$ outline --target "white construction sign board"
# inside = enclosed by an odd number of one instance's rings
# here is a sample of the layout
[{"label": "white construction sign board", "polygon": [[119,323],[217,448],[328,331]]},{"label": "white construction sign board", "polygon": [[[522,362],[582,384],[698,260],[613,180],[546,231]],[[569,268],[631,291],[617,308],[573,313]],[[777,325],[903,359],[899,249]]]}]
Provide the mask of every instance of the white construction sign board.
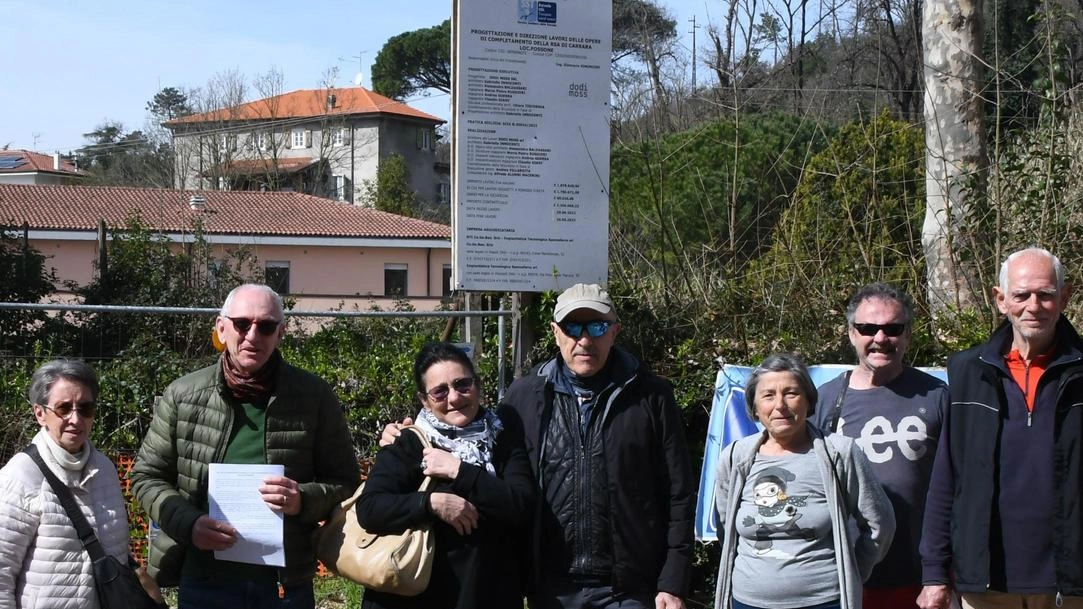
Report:
[{"label": "white construction sign board", "polygon": [[578,282],[606,283],[608,262],[608,221],[611,22],[611,0],[457,0],[453,37],[454,136],[453,143],[453,288],[463,290],[538,292],[563,289]]}]

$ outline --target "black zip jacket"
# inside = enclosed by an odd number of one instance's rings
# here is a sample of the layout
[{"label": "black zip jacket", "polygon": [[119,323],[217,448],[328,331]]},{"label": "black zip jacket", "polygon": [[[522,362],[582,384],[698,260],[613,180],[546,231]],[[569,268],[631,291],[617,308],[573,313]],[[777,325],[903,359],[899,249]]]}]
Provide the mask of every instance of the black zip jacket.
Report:
[{"label": "black zip jacket", "polygon": [[[1042,498],[1000,496],[998,470],[1013,447],[1000,445],[1008,401],[1005,389],[1006,370],[1002,364],[1004,348],[1012,341],[1012,327],[1006,322],[995,331],[989,341],[953,356],[947,361],[951,404],[941,437],[929,489],[920,548],[924,585],[950,583],[953,573],[955,589],[962,592],[983,592],[993,587],[991,561],[1001,551],[995,547],[997,501],[1015,501],[1039,505]],[[1062,316],[1057,325],[1058,349],[1045,372],[1056,384],[1040,392],[1055,397],[1052,443],[1052,499],[1052,541],[1057,593],[1072,596],[1083,596],[1083,559],[1078,549],[1083,546],[1083,398],[1083,341],[1067,319]],[[1012,547],[1002,549],[1007,561],[1012,560]]]},{"label": "black zip jacket", "polygon": [[[608,492],[607,503],[586,501],[591,505],[608,504],[609,531],[595,531],[590,534],[608,535],[610,541],[612,586],[617,593],[655,593],[662,591],[684,598],[687,594],[691,570],[695,484],[680,414],[669,383],[648,371],[631,355],[615,346],[609,357],[618,359],[615,363],[630,373],[613,378],[619,387],[610,390],[595,408],[600,408],[600,435]],[[575,484],[574,480],[558,479],[551,468],[538,468],[554,410],[553,372],[561,361],[557,358],[547,361],[511,385],[502,402],[521,416],[527,451],[532,470],[543,490],[550,485]],[[536,586],[541,570],[541,549],[542,513],[554,514],[541,500],[535,511],[531,557],[532,584]],[[574,527],[566,515],[556,514],[560,527]]]},{"label": "black zip jacket", "polygon": [[[380,449],[355,508],[358,520],[368,531],[377,534],[397,533],[429,523],[436,538],[431,577],[428,588],[418,596],[410,597],[372,590],[366,590],[361,608],[369,609],[522,609],[524,571],[521,559],[525,527],[532,513],[535,499],[534,484],[523,447],[521,430],[509,422],[503,411],[497,411],[505,427],[496,437],[492,461],[497,474],[491,475],[478,465],[463,463],[455,480],[434,480],[434,486],[424,493],[418,490],[424,477],[419,466],[424,448],[416,434],[406,431],[392,444]],[[478,526],[468,535],[461,535],[429,509],[429,496],[433,491],[458,495],[470,501],[478,510]]]}]

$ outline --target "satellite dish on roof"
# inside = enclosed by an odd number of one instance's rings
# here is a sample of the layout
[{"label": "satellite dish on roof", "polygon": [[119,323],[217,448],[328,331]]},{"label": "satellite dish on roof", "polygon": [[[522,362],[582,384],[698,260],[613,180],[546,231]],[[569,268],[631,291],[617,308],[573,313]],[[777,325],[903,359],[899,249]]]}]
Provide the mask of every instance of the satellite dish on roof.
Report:
[{"label": "satellite dish on roof", "polygon": [[354,84],[359,87],[363,86],[364,76],[362,72],[358,72],[354,78]]}]

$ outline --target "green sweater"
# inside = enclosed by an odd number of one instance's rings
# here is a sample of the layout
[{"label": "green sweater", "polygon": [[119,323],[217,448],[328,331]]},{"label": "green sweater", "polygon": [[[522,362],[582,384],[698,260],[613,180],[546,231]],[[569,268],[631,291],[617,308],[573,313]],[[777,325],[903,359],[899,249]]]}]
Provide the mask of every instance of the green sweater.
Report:
[{"label": "green sweater", "polygon": [[[149,572],[163,585],[176,585],[195,521],[206,512],[209,463],[223,462],[233,423],[233,409],[228,398],[219,362],[183,377],[166,387],[131,472],[132,486],[137,501],[162,530],[150,546]],[[330,386],[317,376],[282,362],[280,366],[275,391],[267,406],[265,446],[267,464],[284,464],[285,476],[300,483],[303,504],[298,515],[284,517],[285,567],[279,571],[279,581],[289,584],[312,578],[317,568],[310,535],[337,503],[350,496],[360,482],[360,470],[342,409]]]}]

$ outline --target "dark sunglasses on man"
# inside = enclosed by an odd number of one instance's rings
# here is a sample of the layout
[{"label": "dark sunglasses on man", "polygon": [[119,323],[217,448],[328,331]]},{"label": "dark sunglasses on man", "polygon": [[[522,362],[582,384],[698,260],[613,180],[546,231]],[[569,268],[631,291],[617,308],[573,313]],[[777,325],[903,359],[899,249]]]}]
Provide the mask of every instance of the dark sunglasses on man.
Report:
[{"label": "dark sunglasses on man", "polygon": [[878,332],[883,331],[886,336],[891,337],[897,337],[904,333],[907,327],[906,323],[889,323],[885,324],[865,323],[854,323],[853,327],[860,335],[870,337],[876,336]]},{"label": "dark sunglasses on man", "polygon": [[459,394],[467,395],[471,393],[475,385],[475,377],[462,377],[451,382],[450,387],[447,383],[438,385],[426,391],[428,396],[437,402],[442,402],[447,399],[450,394],[451,387]]},{"label": "dark sunglasses on man", "polygon": [[591,321],[579,322],[566,321],[557,323],[564,334],[573,339],[578,339],[582,337],[584,330],[590,338],[598,338],[606,334],[611,326],[614,322],[607,320],[589,320]]},{"label": "dark sunglasses on man", "polygon": [[237,332],[246,336],[250,328],[255,324],[258,334],[265,336],[271,336],[278,328],[281,322],[276,320],[258,320],[240,317],[233,317],[225,316],[230,321]]}]

